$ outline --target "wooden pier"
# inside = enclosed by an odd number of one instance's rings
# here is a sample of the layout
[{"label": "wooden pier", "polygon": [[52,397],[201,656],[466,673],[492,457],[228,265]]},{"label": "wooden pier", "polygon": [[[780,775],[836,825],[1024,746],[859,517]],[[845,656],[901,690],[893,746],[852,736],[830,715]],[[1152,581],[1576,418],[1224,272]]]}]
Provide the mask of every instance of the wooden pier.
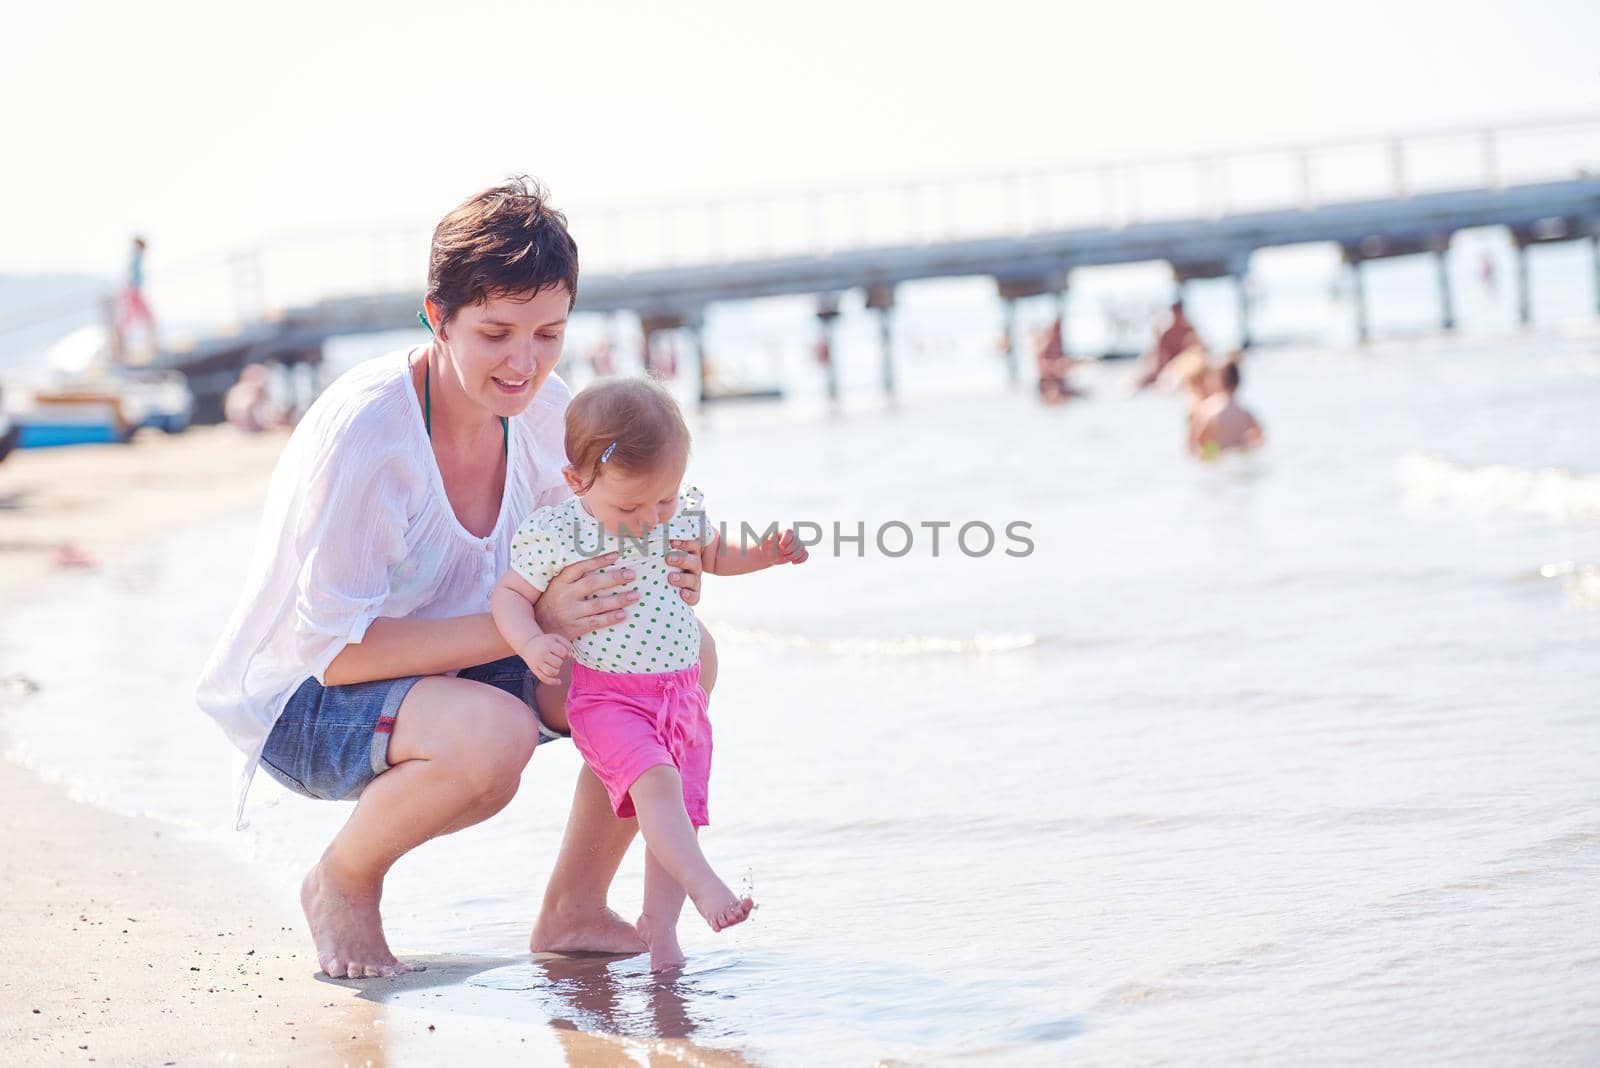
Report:
[{"label": "wooden pier", "polygon": [[[1251,343],[1248,279],[1252,254],[1266,248],[1321,243],[1338,247],[1352,274],[1357,336],[1369,338],[1366,263],[1396,256],[1431,256],[1436,260],[1441,328],[1456,325],[1446,258],[1456,232],[1479,227],[1504,227],[1518,252],[1518,308],[1524,324],[1531,318],[1526,250],[1537,243],[1583,240],[1594,247],[1597,294],[1600,290],[1600,117],[1482,129],[1435,131],[1319,145],[1016,172],[677,205],[570,212],[586,260],[577,311],[638,315],[645,332],[685,330],[698,357],[704,312],[710,304],[796,294],[815,294],[822,337],[830,339],[842,292],[860,289],[881,323],[882,389],[894,392],[896,375],[890,328],[897,286],[917,280],[975,276],[991,278],[1004,307],[1009,338],[1017,300],[1049,294],[1065,296],[1076,269],[1148,261],[1169,263],[1178,292],[1194,279],[1231,278],[1237,283],[1244,342]],[[403,329],[415,321],[419,284],[301,302],[161,355],[158,362],[185,371],[198,398],[198,419],[220,417],[220,396],[247,362],[316,362],[329,337]],[[1189,197],[1187,210],[1150,207],[1151,177],[1176,169],[1206,195]],[[1334,188],[1349,176],[1331,164],[1363,151],[1377,161],[1382,179],[1355,190]],[[1427,177],[1431,146],[1464,146],[1473,162],[1445,179]],[[1249,160],[1271,159],[1284,180],[1274,194],[1240,188]],[[268,251],[228,260],[258,289]],[[375,262],[398,255],[394,235],[366,235]],[[653,234],[653,252],[642,256],[628,234]],[[1545,144],[1547,149],[1516,165],[1522,142]],[[1008,360],[1013,378],[1020,374],[1013,340]],[[1547,151],[1551,136],[1566,139],[1561,153]],[[966,195],[973,189],[990,191],[986,203]],[[829,392],[839,388],[830,365]]]}]

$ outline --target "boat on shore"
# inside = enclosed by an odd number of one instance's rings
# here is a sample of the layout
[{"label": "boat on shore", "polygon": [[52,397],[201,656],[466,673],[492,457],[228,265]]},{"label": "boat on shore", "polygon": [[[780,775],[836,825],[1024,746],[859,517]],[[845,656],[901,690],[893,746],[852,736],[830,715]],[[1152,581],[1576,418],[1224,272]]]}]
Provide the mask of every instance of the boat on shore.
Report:
[{"label": "boat on shore", "polygon": [[104,327],[88,326],[74,332],[46,351],[43,369],[12,381],[2,403],[14,447],[33,448],[96,443],[127,442],[137,430],[149,427],[176,434],[187,428],[194,412],[194,398],[183,375],[177,371],[122,366],[108,359]]},{"label": "boat on shore", "polygon": [[9,453],[14,450],[20,438],[21,431],[11,419],[5,407],[4,389],[0,386],[0,460],[4,460]]}]

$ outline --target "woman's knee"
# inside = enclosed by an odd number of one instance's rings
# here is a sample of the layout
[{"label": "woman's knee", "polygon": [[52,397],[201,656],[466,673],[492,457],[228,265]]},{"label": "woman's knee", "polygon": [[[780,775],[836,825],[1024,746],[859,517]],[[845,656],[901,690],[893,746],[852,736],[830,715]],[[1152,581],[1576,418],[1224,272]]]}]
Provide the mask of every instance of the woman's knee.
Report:
[{"label": "woman's knee", "polygon": [[[537,743],[538,734],[533,714],[522,701],[501,690],[484,684],[450,679],[451,686],[424,705],[408,710],[403,703],[395,727],[395,741],[405,741],[421,751],[401,751],[401,760],[419,756],[440,764],[477,797],[510,800]],[[408,725],[407,711],[414,713]],[[420,729],[402,734],[409,727]]]},{"label": "woman's knee", "polygon": [[472,714],[466,741],[469,749],[461,763],[480,796],[507,799],[515,790],[537,744],[538,734],[533,713],[523,702],[493,687],[481,686],[487,693],[479,696],[481,704]]}]

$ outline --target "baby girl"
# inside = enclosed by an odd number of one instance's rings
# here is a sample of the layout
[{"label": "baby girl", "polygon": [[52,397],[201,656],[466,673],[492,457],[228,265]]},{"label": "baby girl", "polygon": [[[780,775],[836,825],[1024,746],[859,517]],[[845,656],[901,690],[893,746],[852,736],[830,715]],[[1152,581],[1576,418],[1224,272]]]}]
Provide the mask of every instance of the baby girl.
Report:
[{"label": "baby girl", "polygon": [[[729,546],[710,528],[698,490],[682,488],[691,438],[675,400],[662,387],[646,379],[613,379],[590,385],[572,400],[566,414],[564,478],[576,496],[559,505],[539,509],[522,523],[512,539],[511,566],[492,594],[492,613],[503,636],[541,682],[558,686],[564,659],[575,657],[566,708],[574,743],[607,790],[618,818],[636,817],[647,847],[643,910],[637,927],[657,971],[683,963],[675,926],[686,894],[714,931],[742,922],[755,906],[750,898],[736,896],[710,867],[697,841],[697,828],[708,825],[707,794],[712,745],[706,693],[699,683],[700,630],[692,610],[670,584],[664,557],[674,539],[698,544],[707,574],[736,575],[808,559],[792,528],[747,548]],[[612,550],[621,553],[615,566],[635,570],[640,597],[625,622],[584,634],[574,642],[538,630],[532,606],[549,581],[568,564]]]}]

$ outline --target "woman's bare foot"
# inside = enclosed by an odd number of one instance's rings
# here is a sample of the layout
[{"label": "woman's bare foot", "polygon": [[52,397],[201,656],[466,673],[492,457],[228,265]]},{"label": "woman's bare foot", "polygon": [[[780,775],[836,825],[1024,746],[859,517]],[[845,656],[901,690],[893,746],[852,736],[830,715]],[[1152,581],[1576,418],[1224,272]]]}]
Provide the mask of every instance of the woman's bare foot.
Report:
[{"label": "woman's bare foot", "polygon": [[364,885],[354,880],[339,878],[324,860],[312,869],[302,884],[301,901],[312,935],[318,961],[326,975],[336,978],[364,978],[393,976],[411,972],[411,968],[397,960],[389,949],[383,932],[379,909],[381,880],[375,885]]},{"label": "woman's bare foot", "polygon": [[637,930],[608,907],[590,908],[547,907],[542,910],[533,928],[530,940],[530,951],[560,953],[587,952],[634,955],[648,948]]},{"label": "woman's bare foot", "polygon": [[641,914],[636,926],[637,934],[650,949],[652,972],[661,972],[681,968],[686,961],[677,938],[676,923],[656,922],[647,914]]},{"label": "woman's bare foot", "polygon": [[742,922],[747,919],[756,906],[750,897],[738,897],[726,885],[713,876],[701,886],[691,889],[686,888],[688,896],[707,923],[715,931],[720,931]]}]

